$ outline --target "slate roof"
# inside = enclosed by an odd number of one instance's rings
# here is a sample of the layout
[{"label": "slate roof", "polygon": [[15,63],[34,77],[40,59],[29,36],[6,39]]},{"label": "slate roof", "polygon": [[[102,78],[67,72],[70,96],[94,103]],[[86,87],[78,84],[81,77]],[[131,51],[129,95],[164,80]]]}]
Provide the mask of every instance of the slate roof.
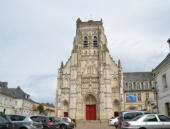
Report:
[{"label": "slate roof", "polygon": [[150,81],[154,79],[152,72],[126,72],[124,73],[123,74],[123,78],[124,82],[132,81],[131,82],[137,81],[141,82],[142,81]]},{"label": "slate roof", "polygon": [[25,99],[29,99],[29,94],[25,93],[19,86],[16,88],[8,88],[8,85],[7,87],[8,83],[6,82],[0,82],[0,93],[4,94],[5,95],[16,98]]},{"label": "slate roof", "polygon": [[6,82],[0,82],[0,93],[5,94],[5,95],[13,97],[11,92],[9,90],[7,86],[9,84]]}]

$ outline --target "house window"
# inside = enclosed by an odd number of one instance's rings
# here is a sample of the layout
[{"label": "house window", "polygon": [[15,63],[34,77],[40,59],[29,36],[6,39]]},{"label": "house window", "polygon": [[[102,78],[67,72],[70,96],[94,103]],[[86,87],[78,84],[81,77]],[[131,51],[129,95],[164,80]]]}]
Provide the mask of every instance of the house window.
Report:
[{"label": "house window", "polygon": [[97,38],[98,37],[94,36],[93,41],[93,45],[94,47],[98,47],[98,43]]},{"label": "house window", "polygon": [[129,90],[132,90],[132,85],[133,84],[129,83]]},{"label": "house window", "polygon": [[153,85],[152,87],[153,84],[151,80],[150,83],[150,89],[152,89]]},{"label": "house window", "polygon": [[150,98],[149,97],[149,93],[146,93],[146,99]]},{"label": "house window", "polygon": [[140,105],[138,105],[138,110],[142,110],[142,106]]},{"label": "house window", "polygon": [[88,39],[85,35],[84,40],[84,45],[83,43],[84,47],[88,47]]},{"label": "house window", "polygon": [[154,93],[154,100],[157,100],[157,95],[158,94]]},{"label": "house window", "polygon": [[137,83],[133,82],[133,85],[136,86],[136,84]]},{"label": "house window", "polygon": [[162,77],[162,83],[164,88],[168,88],[166,76],[166,75],[165,73]]},{"label": "house window", "polygon": [[138,100],[140,103],[141,99],[141,93],[139,93],[138,96]]},{"label": "house window", "polygon": [[148,82],[146,82],[145,85],[145,90],[148,89]]},{"label": "house window", "polygon": [[143,89],[144,84],[145,83],[141,82],[141,89]]},{"label": "house window", "polygon": [[128,89],[128,83],[126,83],[126,89]]},{"label": "house window", "polygon": [[134,86],[134,90],[136,90],[136,86]]}]

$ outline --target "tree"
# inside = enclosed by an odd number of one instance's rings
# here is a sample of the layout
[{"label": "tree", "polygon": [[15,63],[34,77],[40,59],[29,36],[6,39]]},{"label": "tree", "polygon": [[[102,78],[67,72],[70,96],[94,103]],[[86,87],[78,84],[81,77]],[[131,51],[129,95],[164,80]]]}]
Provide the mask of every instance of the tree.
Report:
[{"label": "tree", "polygon": [[37,110],[38,110],[40,114],[44,112],[44,106],[42,104],[39,104],[38,108],[37,106]]}]

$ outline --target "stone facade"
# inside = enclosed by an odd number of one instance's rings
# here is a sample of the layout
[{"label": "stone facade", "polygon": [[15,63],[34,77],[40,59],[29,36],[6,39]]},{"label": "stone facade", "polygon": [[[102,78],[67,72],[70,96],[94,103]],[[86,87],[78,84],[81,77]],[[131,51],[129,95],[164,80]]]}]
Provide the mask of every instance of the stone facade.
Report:
[{"label": "stone facade", "polygon": [[28,97],[30,96],[24,92],[19,86],[16,88],[8,88],[8,83],[6,82],[0,82],[0,110],[2,113],[5,109],[5,113],[8,114],[19,114],[30,115],[32,114],[33,106],[32,100]]},{"label": "stone facade", "polygon": [[56,96],[56,115],[60,117],[64,116],[64,113],[68,113],[69,117],[77,119],[87,119],[87,105],[95,105],[96,107],[95,111],[96,115],[96,119],[107,119],[113,116],[115,112],[117,112],[124,109],[123,84],[123,77],[122,68],[120,64],[120,60],[117,65],[110,55],[107,46],[107,40],[105,35],[102,21],[94,21],[82,22],[79,18],[77,21],[76,35],[74,39],[73,48],[71,55],[67,62],[65,64],[61,63],[61,66],[58,71],[58,80]]},{"label": "stone facade", "polygon": [[155,79],[157,83],[158,91],[158,105],[159,113],[162,114],[166,115],[170,117],[170,52],[165,59],[153,70],[154,76],[155,74]]},{"label": "stone facade", "polygon": [[[156,85],[154,80],[152,72],[129,72],[127,73],[123,73],[123,75],[124,81],[123,79],[124,85],[124,97],[125,101],[124,106],[125,104],[125,110],[145,110],[156,113],[157,112],[154,108],[156,105],[156,92],[155,85]],[[135,100],[128,100],[129,95],[131,95],[136,96]]]}]

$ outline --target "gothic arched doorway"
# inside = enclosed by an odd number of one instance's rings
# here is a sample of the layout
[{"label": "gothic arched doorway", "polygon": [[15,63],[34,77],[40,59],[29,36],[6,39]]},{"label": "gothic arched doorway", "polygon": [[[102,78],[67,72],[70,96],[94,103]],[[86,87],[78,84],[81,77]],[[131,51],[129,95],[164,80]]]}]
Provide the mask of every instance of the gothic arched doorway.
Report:
[{"label": "gothic arched doorway", "polygon": [[113,103],[114,112],[114,116],[117,117],[119,114],[119,107],[120,105],[119,100],[115,99]]},{"label": "gothic arched doorway", "polygon": [[85,102],[86,100],[86,120],[96,120],[96,99],[93,95],[89,95],[87,96]]},{"label": "gothic arched doorway", "polygon": [[63,103],[63,109],[64,107],[63,114],[64,112],[64,117],[68,117],[68,103],[69,102],[65,101]]}]

